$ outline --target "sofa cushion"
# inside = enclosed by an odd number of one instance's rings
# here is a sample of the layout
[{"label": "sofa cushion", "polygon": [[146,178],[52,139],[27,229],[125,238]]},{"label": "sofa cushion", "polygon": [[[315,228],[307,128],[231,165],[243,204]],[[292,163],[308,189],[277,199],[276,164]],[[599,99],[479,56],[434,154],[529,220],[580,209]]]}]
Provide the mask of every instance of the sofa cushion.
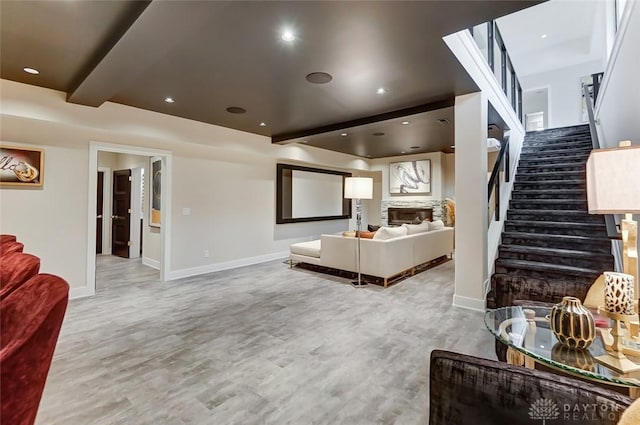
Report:
[{"label": "sofa cushion", "polygon": [[374,240],[387,240],[402,236],[407,236],[407,228],[401,226],[399,227],[382,227],[376,231],[373,237]]},{"label": "sofa cushion", "polygon": [[420,224],[403,224],[402,227],[406,227],[407,229],[407,234],[409,235],[421,233],[426,232],[430,230],[430,225],[428,221],[425,221]]},{"label": "sofa cushion", "polygon": [[302,242],[290,245],[290,250],[291,254],[303,255],[311,257],[320,258],[321,244],[321,240],[313,240],[315,241]]},{"label": "sofa cushion", "polygon": [[445,227],[443,221],[441,220],[437,220],[435,221],[429,222],[429,230],[437,230],[442,229]]}]

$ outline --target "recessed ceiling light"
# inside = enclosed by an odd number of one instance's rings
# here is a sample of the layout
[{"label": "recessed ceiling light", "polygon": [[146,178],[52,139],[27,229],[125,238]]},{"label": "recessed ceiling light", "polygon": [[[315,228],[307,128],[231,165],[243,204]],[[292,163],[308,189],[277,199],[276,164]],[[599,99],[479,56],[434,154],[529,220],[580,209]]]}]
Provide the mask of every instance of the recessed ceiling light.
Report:
[{"label": "recessed ceiling light", "polygon": [[266,127],[266,123],[265,122],[261,122],[259,125],[262,127]]},{"label": "recessed ceiling light", "polygon": [[246,113],[246,109],[239,107],[235,106],[231,106],[231,107],[226,108],[226,111],[233,114],[242,114]]},{"label": "recessed ceiling light", "polygon": [[547,34],[542,34],[541,37],[543,39],[547,38]]},{"label": "recessed ceiling light", "polygon": [[375,132],[374,131],[373,136],[383,136],[386,134],[383,132]]},{"label": "recessed ceiling light", "polygon": [[367,155],[365,156],[370,158],[373,156],[371,155]]},{"label": "recessed ceiling light", "polygon": [[382,87],[378,88],[376,92],[378,95],[382,95],[386,93],[386,89]]},{"label": "recessed ceiling light", "polygon": [[164,100],[167,103],[174,103],[174,99],[171,97],[165,97]]},{"label": "recessed ceiling light", "polygon": [[347,133],[341,133],[340,135],[343,137],[347,136],[349,134]]},{"label": "recessed ceiling light", "polygon": [[451,145],[450,147],[451,149],[455,149],[456,146],[455,145]]},{"label": "recessed ceiling light", "polygon": [[421,147],[419,146],[411,146],[410,149],[418,149]]},{"label": "recessed ceiling light", "polygon": [[409,123],[409,121],[404,121],[400,124],[404,125],[408,125]]},{"label": "recessed ceiling light", "polygon": [[305,77],[308,82],[315,84],[325,84],[330,82],[333,78],[329,73],[323,72],[312,72]]},{"label": "recessed ceiling light", "polygon": [[282,32],[281,36],[282,40],[289,42],[290,42],[294,41],[296,37],[295,36],[294,32],[290,29],[284,29]]},{"label": "recessed ceiling light", "polygon": [[445,118],[440,118],[442,119],[438,119],[438,122],[444,125],[444,124],[448,124],[450,123],[449,119]]},{"label": "recessed ceiling light", "polygon": [[309,142],[307,140],[303,140],[299,142],[305,144]]},{"label": "recessed ceiling light", "polygon": [[39,74],[39,71],[37,69],[29,67],[24,67],[23,70],[28,73],[30,74],[34,74],[35,75]]}]

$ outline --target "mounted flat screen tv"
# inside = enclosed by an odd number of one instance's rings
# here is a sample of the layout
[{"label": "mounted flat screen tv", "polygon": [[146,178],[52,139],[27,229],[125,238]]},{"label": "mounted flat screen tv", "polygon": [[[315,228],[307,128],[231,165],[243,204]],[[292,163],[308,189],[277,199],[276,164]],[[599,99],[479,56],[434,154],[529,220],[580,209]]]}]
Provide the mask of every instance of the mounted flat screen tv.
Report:
[{"label": "mounted flat screen tv", "polygon": [[352,173],[347,173],[286,164],[277,164],[276,219],[277,224],[328,220],[345,219],[351,218],[351,199],[344,199],[344,183],[345,177],[349,177]]}]

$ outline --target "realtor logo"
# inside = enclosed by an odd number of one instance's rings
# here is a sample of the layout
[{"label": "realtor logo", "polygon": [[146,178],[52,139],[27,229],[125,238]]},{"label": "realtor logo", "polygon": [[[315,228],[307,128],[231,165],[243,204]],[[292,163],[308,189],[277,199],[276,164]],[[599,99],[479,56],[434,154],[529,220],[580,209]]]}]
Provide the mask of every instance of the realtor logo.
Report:
[{"label": "realtor logo", "polygon": [[542,420],[542,424],[545,425],[547,420],[555,420],[560,416],[560,412],[557,405],[553,400],[549,399],[541,398],[534,402],[529,409],[529,417],[534,420]]}]

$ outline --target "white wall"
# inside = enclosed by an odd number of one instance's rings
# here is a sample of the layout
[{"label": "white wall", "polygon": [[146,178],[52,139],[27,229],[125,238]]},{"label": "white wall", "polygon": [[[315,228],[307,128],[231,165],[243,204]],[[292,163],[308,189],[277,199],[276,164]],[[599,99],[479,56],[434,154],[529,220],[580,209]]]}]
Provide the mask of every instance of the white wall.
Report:
[{"label": "white wall", "polygon": [[443,199],[448,198],[455,200],[455,154],[442,154],[443,184]]},{"label": "white wall", "polygon": [[640,6],[635,2],[626,2],[626,7],[607,67],[596,107],[595,115],[599,123],[598,131],[601,147],[617,147],[620,140],[631,140],[634,145],[640,144],[640,125],[639,121],[640,89],[640,56],[639,52],[640,40]]},{"label": "white wall", "polygon": [[583,123],[581,119],[581,92],[580,77],[604,71],[604,66],[603,62],[598,60],[555,70],[536,74],[522,76],[520,79],[523,91],[544,87],[548,87],[549,109],[548,128],[554,128],[577,125]]},{"label": "white wall", "polygon": [[[348,227],[348,220],[275,225],[275,178],[277,161],[288,161],[349,170],[368,169],[367,161],[355,157],[301,145],[273,146],[266,137],[111,103],[95,108],[66,103],[64,93],[1,79],[2,112],[0,123],[0,141],[42,147],[45,151],[44,187],[40,190],[1,190],[0,232],[17,234],[28,250],[42,258],[42,271],[60,274],[75,288],[85,288],[88,256],[87,248],[88,164],[89,140],[173,151],[173,184],[171,247],[169,276],[174,278],[278,257],[285,254],[292,243],[317,237],[322,233],[342,231]],[[191,207],[192,215],[182,216],[182,209]],[[210,257],[203,257],[203,249],[209,249]]]},{"label": "white wall", "polygon": [[[456,264],[474,260],[480,255],[487,264],[486,268],[481,269],[478,267],[472,279],[465,279],[456,275],[456,291],[453,304],[462,307],[484,311],[484,293],[477,299],[478,291],[486,293],[486,282],[482,282],[486,269],[489,274],[493,269],[494,260],[499,245],[507,207],[513,185],[513,179],[504,185],[501,189],[501,221],[491,221],[487,232],[486,221],[477,226],[470,226],[468,234],[456,230]],[[484,98],[489,101],[495,110],[503,119],[509,128],[510,150],[513,165],[512,170],[516,168],[524,137],[524,129],[495,77],[467,29],[442,38],[481,90]],[[486,193],[486,180],[475,174],[468,175],[465,163],[459,156],[461,152],[458,146],[458,132],[471,140],[481,144],[483,153],[477,152],[476,159],[479,165],[486,151],[486,132],[487,124],[485,115],[483,131],[467,132],[462,124],[456,122],[456,165],[455,169],[456,207],[456,228],[461,208],[465,208],[468,217],[487,219],[487,203],[460,202],[460,189],[464,186],[474,187],[476,191]],[[476,244],[481,238],[486,242],[486,250],[463,254],[457,249],[464,244]],[[467,117],[474,127],[476,122],[471,120],[473,116],[472,108],[458,112],[458,97],[456,103],[456,116]],[[479,116],[483,113],[481,109],[475,111]],[[468,99],[464,103],[474,103]],[[475,138],[479,133],[481,138]],[[472,256],[467,260],[466,255]],[[469,218],[469,223],[474,219]]]},{"label": "white wall", "polygon": [[[640,68],[640,57],[638,49],[640,42],[640,7],[637,1],[627,1],[625,6],[610,58],[605,73],[596,107],[595,116],[599,124],[597,128],[601,148],[617,147],[619,142],[623,140],[631,140],[632,145],[640,145],[640,125],[639,121],[640,89],[640,80],[638,76]],[[640,221],[640,215],[634,215],[635,221]],[[640,239],[637,246],[640,253]]]}]

